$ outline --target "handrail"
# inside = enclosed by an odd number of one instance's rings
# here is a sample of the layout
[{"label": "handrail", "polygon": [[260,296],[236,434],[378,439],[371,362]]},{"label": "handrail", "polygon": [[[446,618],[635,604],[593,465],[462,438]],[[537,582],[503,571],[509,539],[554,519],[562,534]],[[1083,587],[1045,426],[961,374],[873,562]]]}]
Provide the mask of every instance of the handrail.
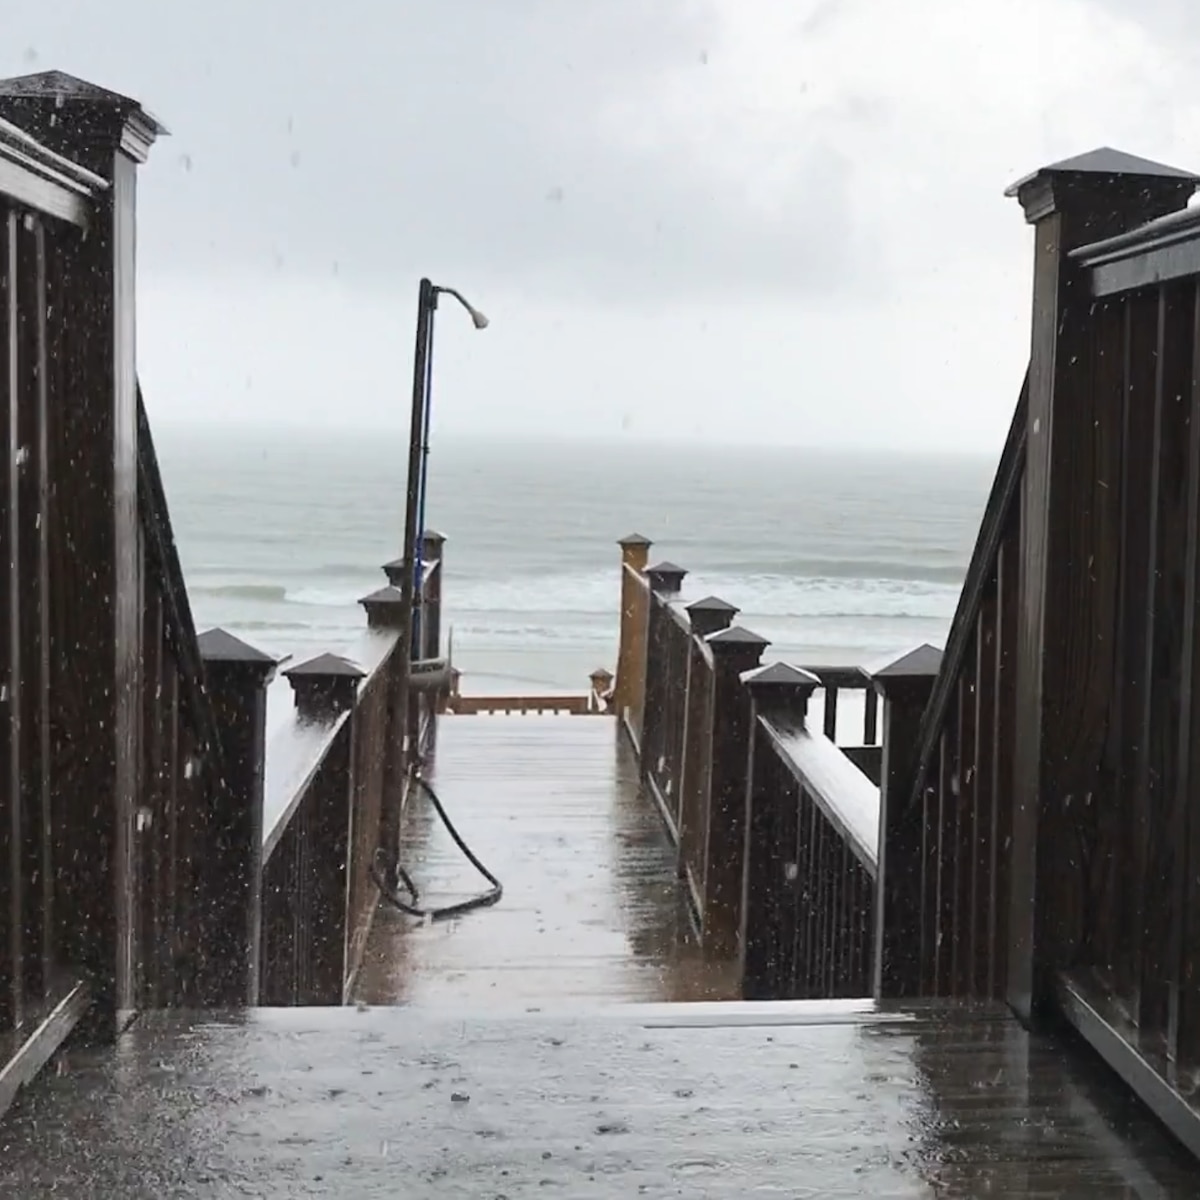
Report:
[{"label": "handrail", "polygon": [[197,722],[201,743],[209,748],[218,765],[219,777],[224,778],[224,759],[218,723],[203,683],[203,668],[193,616],[173,533],[161,474],[139,380],[137,384],[137,421],[138,497],[143,529],[161,569],[164,605],[167,615],[167,633],[178,659],[179,674],[190,710]]},{"label": "handrail", "polygon": [[958,678],[961,674],[987,585],[995,569],[998,551],[1023,476],[1027,430],[1029,375],[1027,370],[984,513],[979,533],[961,592],[936,681],[919,728],[914,789],[918,789],[932,760]]},{"label": "handrail", "polygon": [[93,197],[109,187],[106,180],[46,147],[12,122],[0,118],[0,194],[46,215],[63,220],[82,228],[87,228]]},{"label": "handrail", "polygon": [[1192,206],[1172,212],[1114,236],[1081,246],[1070,252],[1068,256],[1082,267],[1088,269],[1133,257],[1151,250],[1165,247],[1200,236],[1200,207]]},{"label": "handrail", "polygon": [[790,720],[760,716],[759,721],[777,755],[809,795],[813,802],[873,878],[877,872],[880,798],[879,790],[845,754],[827,737],[806,727],[803,720]]},{"label": "handrail", "polygon": [[71,188],[82,196],[89,196],[95,192],[109,189],[108,181],[69,158],[49,148],[19,126],[4,118],[0,118],[0,156],[34,170],[44,178]]}]

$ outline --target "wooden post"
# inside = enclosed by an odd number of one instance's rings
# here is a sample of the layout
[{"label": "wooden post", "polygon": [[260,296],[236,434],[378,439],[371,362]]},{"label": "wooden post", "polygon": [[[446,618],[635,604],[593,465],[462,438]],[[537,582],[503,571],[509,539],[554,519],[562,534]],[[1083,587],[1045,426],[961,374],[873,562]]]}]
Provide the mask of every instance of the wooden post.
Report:
[{"label": "wooden post", "polygon": [[422,536],[422,561],[427,564],[436,564],[430,574],[421,603],[421,658],[435,658],[441,653],[441,615],[444,574],[444,549],[446,538],[444,534],[433,530],[425,530]]},{"label": "wooden post", "polygon": [[383,630],[401,630],[404,626],[401,593],[396,586],[390,584],[361,598],[358,602],[365,610],[369,628]]},{"label": "wooden post", "polygon": [[284,672],[295,693],[296,707],[302,718],[315,723],[331,723],[349,711],[351,718],[328,751],[320,777],[316,782],[315,809],[306,832],[309,844],[300,861],[309,863],[312,875],[305,885],[312,899],[306,931],[311,974],[305,1002],[328,1005],[342,1003],[346,967],[348,910],[347,879],[349,860],[351,806],[355,789],[354,712],[363,671],[340,655],[324,654]]},{"label": "wooden post", "polygon": [[697,636],[706,637],[729,627],[740,611],[739,607],[712,595],[685,606],[691,622],[692,630]]},{"label": "wooden post", "polygon": [[358,666],[341,656],[325,653],[282,672],[293,688],[297,710],[302,718],[316,722],[327,722],[353,707],[357,699],[358,687],[365,674]]},{"label": "wooden post", "polygon": [[664,607],[679,597],[687,570],[666,560],[646,568],[645,575],[649,591],[645,641],[645,659],[642,672],[641,719],[639,754],[642,778],[647,779],[651,769],[666,752],[665,698],[667,686],[667,631],[665,623],[672,619]]},{"label": "wooden post", "polygon": [[1013,185],[1006,194],[1017,197],[1034,232],[1034,285],[1027,441],[1022,500],[1021,559],[1017,635],[1012,844],[1007,999],[1021,1019],[1030,1021],[1049,999],[1053,970],[1071,959],[1075,934],[1067,915],[1081,887],[1078,849],[1066,809],[1072,797],[1094,791],[1116,687],[1097,687],[1094,681],[1113,678],[1116,639],[1112,636],[1119,589],[1120,494],[1111,484],[1120,461],[1121,410],[1093,385],[1091,340],[1096,314],[1086,275],[1070,258],[1071,251],[1184,207],[1196,186],[1197,176],[1112,150],[1100,150],[1044,168]]},{"label": "wooden post", "polygon": [[589,701],[589,711],[604,712],[611,711],[614,674],[605,668],[601,667],[592,671],[589,677],[590,688]]},{"label": "wooden post", "polygon": [[765,737],[759,726],[760,715],[801,727],[805,724],[809,702],[820,681],[816,676],[800,668],[780,662],[750,672],[743,681],[751,700],[750,730],[745,798],[746,809],[742,881],[741,927],[739,953],[743,1000],[783,999],[777,971],[784,957],[778,944],[781,900],[795,889],[796,881],[787,875],[789,865],[794,869],[795,847],[784,847],[778,836],[780,803],[795,803],[790,794],[772,788],[765,760],[772,750],[762,744]]},{"label": "wooden post", "polygon": [[883,739],[875,915],[873,988],[876,998],[912,997],[921,995],[921,966],[928,948],[923,945],[924,927],[921,910],[927,829],[937,830],[936,819],[928,816],[922,797],[912,797],[921,721],[941,664],[942,652],[927,644],[913,649],[873,673],[874,688],[883,701]]},{"label": "wooden post", "polygon": [[619,542],[621,549],[621,601],[619,647],[613,702],[614,709],[620,717],[629,709],[639,709],[645,685],[644,675],[646,654],[647,620],[644,592],[634,575],[645,571],[652,542],[639,534],[631,534]]},{"label": "wooden post", "polygon": [[722,959],[737,958],[741,926],[742,868],[745,849],[746,786],[751,728],[751,696],[742,683],[741,674],[758,666],[770,641],[742,627],[731,626],[706,638],[714,658],[714,684],[712,754],[707,828],[705,832],[705,867],[702,939],[706,955]]},{"label": "wooden post", "polygon": [[[391,651],[388,674],[387,721],[388,735],[384,744],[385,757],[379,833],[380,847],[394,854],[398,845],[401,813],[405,796],[405,730],[400,728],[400,700],[401,674],[398,657],[404,650],[398,645]],[[389,581],[388,585],[360,599],[367,616],[368,628],[382,631],[393,630],[401,635],[405,624],[402,593],[399,586],[405,567],[403,558],[384,563],[383,570]],[[418,704],[412,703],[408,706],[410,715],[416,714]]]},{"label": "wooden post", "polygon": [[88,233],[63,266],[70,280],[68,304],[80,324],[72,330],[66,361],[53,364],[66,380],[72,402],[52,419],[61,423],[58,450],[64,486],[54,492],[52,536],[58,544],[87,549],[65,565],[50,601],[57,614],[65,602],[80,610],[62,619],[51,634],[52,688],[58,699],[56,745],[74,748],[56,760],[53,860],[57,865],[55,922],[64,960],[84,970],[91,988],[90,1034],[110,1038],[132,1017],[139,997],[135,947],[141,945],[136,813],[141,731],[141,620],[137,478],[136,307],[136,175],[162,128],[136,101],[57,71],[0,81],[0,116],[107,180],[110,188],[96,199]]},{"label": "wooden post", "polygon": [[206,895],[195,899],[201,923],[201,961],[197,964],[196,987],[200,1003],[212,1007],[258,1004],[261,907],[266,690],[275,673],[275,660],[221,629],[211,629],[197,638],[204,669],[204,686],[209,695],[218,724],[226,774],[205,824],[202,880]]}]

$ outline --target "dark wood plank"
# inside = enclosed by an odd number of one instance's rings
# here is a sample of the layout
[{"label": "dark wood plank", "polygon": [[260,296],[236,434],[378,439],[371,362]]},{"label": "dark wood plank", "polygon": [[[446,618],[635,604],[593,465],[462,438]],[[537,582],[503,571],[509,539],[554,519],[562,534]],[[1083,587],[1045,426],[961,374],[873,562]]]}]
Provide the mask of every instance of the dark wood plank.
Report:
[{"label": "dark wood plank", "polygon": [[1186,525],[1185,492],[1192,363],[1191,340],[1194,315],[1193,287],[1175,285],[1159,291],[1155,416],[1155,453],[1152,471],[1151,545],[1153,553],[1147,611],[1148,686],[1141,714],[1139,776],[1136,803],[1145,805],[1142,950],[1139,1004],[1136,1019],[1143,1029],[1167,1030],[1171,968],[1169,960],[1173,875],[1179,823],[1172,811],[1181,800],[1175,785],[1177,758]]},{"label": "dark wood plank", "polygon": [[1145,898],[1142,883],[1146,870],[1146,781],[1142,761],[1145,744],[1141,734],[1150,695],[1148,634],[1153,582],[1152,516],[1158,312],[1158,295],[1152,292],[1131,296],[1125,303],[1123,441],[1121,493],[1121,553],[1115,677],[1122,685],[1115,689],[1114,727],[1118,731],[1114,750],[1117,795],[1129,797],[1121,808],[1120,836],[1130,850],[1120,859],[1114,886],[1119,933],[1112,965],[1114,986],[1132,1014],[1139,1010]]},{"label": "dark wood plank", "polygon": [[21,761],[20,616],[21,587],[19,551],[19,478],[17,466],[18,443],[20,294],[17,243],[18,216],[15,210],[0,207],[0,277],[4,285],[4,304],[0,312],[0,386],[3,396],[4,433],[0,440],[0,564],[5,584],[0,590],[0,678],[2,682],[3,726],[0,730],[0,899],[4,903],[0,915],[4,944],[0,952],[0,1029],[19,1027],[23,1013],[24,906],[23,869],[23,816],[21,798]]},{"label": "dark wood plank", "polygon": [[1002,1013],[921,1008],[875,1014],[857,1004],[627,1006],[501,1018],[476,1012],[296,1010],[221,1016],[168,1015],[142,1018],[121,1040],[119,1051],[71,1053],[61,1074],[43,1076],[11,1112],[0,1167],[0,1193],[112,1200],[189,1194],[199,1200],[244,1193],[272,1200],[302,1196],[460,1195],[486,1197],[683,1195],[724,1200],[732,1194],[860,1198],[1087,1196],[1099,1200],[1195,1197],[1197,1169],[1155,1126],[1050,1040],[1028,1035]]},{"label": "dark wood plank", "polygon": [[997,624],[995,699],[996,716],[993,740],[993,795],[995,799],[990,815],[989,868],[992,878],[988,916],[988,937],[991,949],[988,961],[988,984],[985,995],[1000,999],[1007,986],[1008,921],[1009,917],[1012,840],[1012,804],[1005,799],[1011,796],[1013,760],[1008,752],[1016,722],[1016,685],[1015,672],[1019,595],[1020,505],[1010,515],[1010,523],[997,555]]},{"label": "dark wood plank", "polygon": [[84,1016],[89,1002],[88,989],[82,981],[62,977],[48,982],[43,996],[30,1006],[24,1026],[14,1033],[0,1034],[0,1119],[4,1116],[22,1088],[28,1086],[63,1045]]},{"label": "dark wood plank", "polygon": [[977,630],[973,727],[974,731],[974,798],[971,827],[970,893],[969,910],[968,984],[969,994],[989,998],[993,995],[989,969],[996,948],[992,925],[995,902],[995,857],[1000,848],[995,845],[993,828],[997,803],[1004,803],[995,790],[998,657],[997,601],[998,583],[997,578],[981,603]]},{"label": "dark wood plank", "polygon": [[[1197,628],[1197,615],[1200,610],[1200,418],[1200,373],[1193,368],[1187,403],[1189,409],[1184,586],[1182,621],[1178,751],[1171,833],[1176,847],[1171,896],[1171,939],[1169,950],[1172,973],[1168,1036],[1168,1055],[1187,1070],[1200,1066],[1200,811],[1193,800],[1200,773],[1200,760],[1195,749],[1200,743],[1200,706],[1195,688],[1200,676],[1200,632]],[[1200,343],[1200,285],[1193,289],[1191,342],[1193,361]]]},{"label": "dark wood plank", "polygon": [[977,674],[976,652],[972,649],[968,654],[959,683],[959,712],[956,734],[957,751],[954,838],[952,852],[954,856],[954,911],[952,957],[953,995],[960,996],[971,995],[973,967],[972,957],[974,924],[973,879],[975,861],[976,779],[977,772],[975,727]]},{"label": "dark wood plank", "polygon": [[953,994],[954,927],[956,898],[955,883],[955,833],[958,802],[956,783],[958,765],[957,760],[957,712],[942,734],[938,778],[937,807],[934,837],[934,913],[932,990],[929,994],[935,996],[949,996]]},{"label": "dark wood plank", "polygon": [[[560,1000],[725,998],[739,994],[737,964],[706,963],[695,938],[676,875],[674,855],[653,805],[638,791],[637,764],[610,717],[447,717],[442,720],[431,781],[467,842],[506,886],[500,904],[456,921],[423,926],[385,906],[376,914],[356,984],[356,997],[372,1003],[406,1003],[433,1010],[448,1003],[521,1008]],[[474,893],[483,884],[441,827],[426,800],[412,800],[404,821],[403,857],[428,904],[448,903]]]},{"label": "dark wood plank", "polygon": [[1119,1004],[1114,1004],[1108,990],[1085,971],[1061,973],[1057,981],[1057,994],[1061,1013],[1119,1078],[1196,1158],[1200,1160],[1200,1110],[1195,1103],[1195,1093],[1190,1081],[1179,1077],[1173,1070],[1165,1052],[1165,1042],[1157,1028],[1141,1029],[1130,1020]]},{"label": "dark wood plank", "polygon": [[53,966],[50,798],[49,724],[48,565],[47,525],[49,488],[46,436],[47,392],[47,293],[45,239],[40,219],[27,214],[18,226],[18,307],[15,440],[17,445],[17,476],[16,571],[22,591],[19,607],[20,801],[22,810],[23,986],[30,1001],[42,1002]]},{"label": "dark wood plank", "polygon": [[831,740],[836,741],[838,701],[839,688],[827,684],[824,690],[823,715],[823,729],[825,736]]}]

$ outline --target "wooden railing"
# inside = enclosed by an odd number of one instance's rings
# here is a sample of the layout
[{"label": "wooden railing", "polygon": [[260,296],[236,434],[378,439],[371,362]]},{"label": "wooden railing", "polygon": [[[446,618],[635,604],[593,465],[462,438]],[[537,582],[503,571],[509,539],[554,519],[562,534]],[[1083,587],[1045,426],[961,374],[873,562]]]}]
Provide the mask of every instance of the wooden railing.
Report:
[{"label": "wooden railing", "polygon": [[884,781],[885,866],[879,987],[883,995],[1003,996],[1025,1020],[1067,1018],[1190,1147],[1200,1153],[1200,985],[1200,795],[1195,784],[1200,722],[1192,699],[1200,668],[1195,627],[1200,593],[1200,395],[1196,385],[1200,320],[1200,217],[1185,205],[1196,178],[1102,152],[1078,170],[1065,163],[1026,180],[1014,190],[1036,228],[1032,359],[942,665],[926,707],[910,686],[909,713],[924,706],[910,768],[899,753]]},{"label": "wooden railing", "polygon": [[613,674],[604,668],[598,668],[590,675],[588,691],[579,693],[463,695],[461,691],[461,671],[452,667],[450,674],[450,688],[443,700],[441,711],[449,715],[610,715],[613,711]]},{"label": "wooden railing", "polygon": [[1026,380],[1014,414],[940,664],[911,664],[880,679],[895,724],[888,745],[881,828],[892,867],[882,885],[881,944],[876,987],[883,996],[1004,996],[1008,914],[1007,879],[1011,829],[1012,748],[1015,714],[1016,639],[1020,574],[1021,498],[1027,428],[1028,384]]},{"label": "wooden railing", "polygon": [[[370,629],[346,656],[325,654],[283,672],[294,693],[294,708],[274,731],[267,746],[262,891],[261,1004],[342,1004],[352,986],[379,897],[370,872],[380,845],[382,815],[387,804],[403,805],[407,786],[397,696],[403,647],[399,588],[392,583],[364,599]],[[421,649],[431,658],[438,652],[431,632],[440,628],[439,603],[442,558],[426,562],[421,593],[426,632]],[[419,755],[433,744],[438,696],[418,690],[411,696]],[[395,564],[387,564],[388,579],[395,579]]]},{"label": "wooden railing", "polygon": [[[735,624],[738,607],[712,595],[689,602],[682,594],[687,571],[668,562],[644,566],[649,541],[640,537],[633,543],[643,565],[629,562],[629,540],[623,541],[621,646],[616,687],[622,725],[638,753],[645,786],[678,849],[679,870],[707,953],[742,959],[744,994],[779,997],[869,995],[872,978],[880,767],[876,681],[859,667],[797,668],[780,664],[759,670],[768,640]],[[862,743],[840,749],[835,744],[838,693],[853,689],[866,691]],[[824,697],[823,731],[808,727],[808,701],[819,691]],[[778,712],[772,704],[778,695],[794,703]]]},{"label": "wooden railing", "polygon": [[745,841],[741,943],[744,997],[749,998],[863,997],[871,994],[874,959],[874,910],[878,873],[879,788],[825,733],[808,727],[806,708],[820,681],[815,673],[778,663],[750,674],[744,682],[752,697],[754,718],[747,783],[748,826]]},{"label": "wooden railing", "polygon": [[8,411],[6,450],[0,457],[0,557],[10,572],[0,596],[0,696],[5,708],[0,796],[0,1109],[87,1010],[91,1032],[111,1036],[138,1008],[244,1000],[253,971],[245,966],[252,932],[245,913],[258,881],[241,848],[248,841],[246,795],[224,741],[240,754],[239,725],[226,727],[210,688],[180,569],[134,360],[134,174],[159,129],[136,103],[65,76],[0,83],[0,352]]},{"label": "wooden railing", "polygon": [[[365,599],[368,625],[350,698],[334,685],[335,714],[312,670],[292,669],[300,708],[271,721],[271,754],[267,753],[268,695],[275,660],[217,629],[197,637],[135,362],[135,174],[160,129],[136,102],[56,72],[0,82],[0,377],[7,415],[0,467],[0,557],[8,576],[0,592],[0,1069],[0,1111],[74,1029],[109,1038],[143,1008],[340,1001],[362,946],[375,895],[367,870],[377,848],[379,807],[385,795],[403,797],[402,736],[392,718],[398,619],[394,587]],[[421,602],[422,650],[435,654],[440,636],[441,538],[428,534]],[[412,707],[418,744],[429,745],[439,697],[425,688]],[[273,804],[264,825],[264,786]]]},{"label": "wooden railing", "polygon": [[[136,790],[134,865],[129,884],[138,891],[131,918],[137,933],[137,951],[132,957],[135,1007],[206,1006],[252,999],[254,971],[249,959],[256,933],[248,916],[258,887],[254,839],[259,836],[253,782],[246,780],[242,736],[247,715],[227,705],[226,688],[206,676],[206,659],[197,635],[181,568],[148,419],[139,389],[137,396],[137,445],[138,551],[141,618],[138,683],[141,752]],[[273,664],[263,655],[254,673],[264,674]]]},{"label": "wooden railing", "polygon": [[[1006,1000],[1024,1021],[1068,1020],[1187,1144],[1200,1154],[1200,749],[1200,635],[1200,209],[1183,208],[1198,178],[1106,151],[1042,171],[1014,189],[1036,230],[1031,360],[943,656],[928,647],[906,654],[871,677],[884,706],[878,795],[806,718],[818,674],[779,664],[759,669],[762,641],[730,628],[702,636],[674,588],[651,568],[623,563],[623,708],[648,787],[677,837],[708,949],[740,955],[747,996],[876,994]],[[728,906],[728,870],[737,846],[744,848],[739,934],[730,945],[728,914],[710,932],[710,909]],[[722,683],[722,654],[740,644],[739,687]],[[639,614],[634,575],[641,574],[649,597],[644,629],[624,630]],[[630,663],[645,646],[644,685]],[[719,747],[715,730],[733,731]]]},{"label": "wooden railing", "polygon": [[130,828],[119,829],[114,805],[135,764],[127,753],[118,766],[114,724],[120,711],[126,733],[133,705],[115,694],[113,674],[118,640],[111,598],[116,581],[111,565],[94,563],[81,551],[98,535],[111,547],[115,478],[88,448],[88,437],[112,437],[111,400],[105,388],[104,338],[92,343],[99,322],[86,309],[114,285],[115,263],[98,250],[111,204],[107,179],[62,157],[6,121],[0,119],[0,371],[5,429],[0,450],[0,561],[6,574],[0,593],[0,962],[0,1112],[81,1019],[93,1001],[114,1019],[118,1002],[117,905],[118,834],[127,846]]}]

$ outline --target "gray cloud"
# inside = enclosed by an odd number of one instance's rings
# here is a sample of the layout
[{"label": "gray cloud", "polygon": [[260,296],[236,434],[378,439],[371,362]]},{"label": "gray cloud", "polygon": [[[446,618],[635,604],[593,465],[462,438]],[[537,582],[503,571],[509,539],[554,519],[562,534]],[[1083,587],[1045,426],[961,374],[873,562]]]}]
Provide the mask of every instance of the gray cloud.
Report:
[{"label": "gray cloud", "polygon": [[[457,0],[329,5],[281,0],[214,0],[190,15],[173,9],[166,35],[138,35],[149,8],[136,0],[118,0],[100,9],[62,1],[42,6],[9,43],[34,47],[48,7],[60,18],[53,40],[60,62],[38,56],[37,67],[58,66],[135,95],[174,132],[155,152],[143,190],[143,257],[158,270],[236,269],[352,278],[382,284],[418,270],[503,281],[513,289],[631,299],[732,290],[828,292],[853,275],[865,257],[850,216],[850,167],[830,132],[808,129],[802,162],[790,166],[772,217],[753,210],[737,177],[716,172],[694,149],[668,142],[642,148],[606,137],[601,120],[611,105],[635,102],[668,70],[703,70],[715,30],[709,6],[687,0]],[[123,24],[130,32],[124,45],[101,33]]]}]

